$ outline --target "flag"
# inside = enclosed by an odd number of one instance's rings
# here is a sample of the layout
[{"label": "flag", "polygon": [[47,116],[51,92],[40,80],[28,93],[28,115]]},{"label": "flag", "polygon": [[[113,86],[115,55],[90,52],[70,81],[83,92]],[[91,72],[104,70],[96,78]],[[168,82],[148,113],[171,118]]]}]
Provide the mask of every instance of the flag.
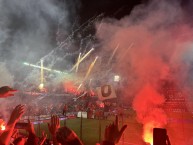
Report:
[{"label": "flag", "polygon": [[98,98],[101,100],[105,100],[110,99],[117,98],[115,91],[113,87],[114,86],[108,85],[103,85],[103,86],[96,88],[96,91],[98,95]]}]

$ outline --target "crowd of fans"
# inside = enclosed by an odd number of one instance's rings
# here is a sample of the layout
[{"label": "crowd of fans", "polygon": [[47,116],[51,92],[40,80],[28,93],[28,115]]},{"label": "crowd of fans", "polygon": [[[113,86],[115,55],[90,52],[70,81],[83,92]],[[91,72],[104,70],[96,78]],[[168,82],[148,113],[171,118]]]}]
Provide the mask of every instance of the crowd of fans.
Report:
[{"label": "crowd of fans", "polygon": [[[16,145],[42,145],[47,144],[47,136],[43,131],[41,137],[37,137],[34,128],[33,123],[31,123],[29,119],[27,124],[26,122],[25,130],[29,133],[27,137],[24,137],[18,134],[16,127],[19,121],[24,114],[26,110],[26,106],[20,104],[15,107],[12,111],[8,122],[7,123],[6,128],[0,132],[0,145],[7,145],[11,144]],[[50,121],[50,123],[48,123],[48,129],[52,137],[52,144],[55,145],[60,145],[58,144],[65,145],[83,145],[83,143],[79,138],[74,131],[69,128],[65,126],[64,127],[60,127],[60,121],[58,116],[56,115],[52,115]],[[106,127],[105,130],[104,139],[101,143],[101,145],[114,145],[118,143],[123,133],[127,127],[127,125],[123,125],[121,129],[119,129],[118,124],[118,116],[116,116],[116,118],[114,122]],[[9,96],[14,96],[13,92],[15,92],[16,91],[11,88],[6,86],[0,88],[0,98],[5,98]],[[170,144],[167,140],[167,144],[170,145]]]},{"label": "crowd of fans", "polygon": [[[10,119],[9,120],[6,126],[6,129],[0,133],[0,145],[6,145],[10,144],[19,145],[26,144],[26,145],[30,144],[37,145],[44,145],[47,137],[43,131],[42,133],[42,137],[38,137],[36,136],[33,124],[32,124],[29,119],[28,122],[25,128],[25,129],[28,133],[28,135],[27,139],[23,137],[17,135],[17,131],[15,128],[16,125],[21,118],[24,113],[25,113],[26,109],[25,105],[21,105],[16,106],[11,113]],[[82,141],[80,140],[74,131],[70,129],[65,126],[64,127],[60,127],[60,121],[58,116],[54,114],[51,118],[50,123],[48,123],[48,127],[49,131],[52,136],[53,145],[59,145],[57,144],[68,145],[83,145]],[[122,134],[127,127],[128,126],[124,125],[119,132],[118,127],[118,119],[117,117],[115,123],[112,124],[106,127],[105,134],[105,140],[101,143],[104,145],[109,145],[114,144],[118,142]],[[9,96],[14,96],[13,92],[16,91],[11,88],[7,87],[3,87],[1,88],[0,89],[0,96],[1,98],[5,98]]]},{"label": "crowd of fans", "polygon": [[[54,96],[54,94],[52,94],[44,96],[33,96],[27,95],[23,98],[22,95],[17,93],[16,97],[7,98],[8,100],[6,102],[6,106],[4,106],[4,111],[0,113],[0,118],[4,119],[8,117],[4,115],[10,114],[13,109],[14,104],[26,104],[25,111],[25,113],[22,118],[32,118],[30,117],[38,118],[44,116],[50,116],[50,114],[56,114],[61,117],[68,116],[72,117],[72,116],[76,117],[79,111],[80,112],[86,112],[87,114],[87,118],[94,119],[100,119],[98,118],[104,119],[108,119],[108,117],[117,114],[123,114],[129,116],[133,115],[127,112],[131,113],[133,111],[124,111],[127,113],[121,113],[125,110],[127,110],[130,108],[126,108],[122,105],[117,105],[117,101],[113,100],[99,101],[97,97],[95,96],[90,96],[86,94],[81,97],[77,96],[68,96],[64,95],[58,96]],[[78,100],[74,100],[73,98],[78,98]],[[17,101],[17,100],[21,100],[22,101]],[[124,106],[128,106],[130,105],[126,105]],[[6,114],[4,113],[3,112],[6,112]]]}]

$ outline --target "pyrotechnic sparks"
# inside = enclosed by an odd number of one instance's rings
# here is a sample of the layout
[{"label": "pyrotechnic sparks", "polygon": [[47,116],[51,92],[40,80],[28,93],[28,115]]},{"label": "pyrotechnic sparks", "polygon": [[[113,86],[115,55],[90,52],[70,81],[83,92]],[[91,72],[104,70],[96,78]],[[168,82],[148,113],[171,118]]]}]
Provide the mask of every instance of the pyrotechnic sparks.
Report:
[{"label": "pyrotechnic sparks", "polygon": [[78,86],[77,91],[79,91],[83,84],[82,83]]},{"label": "pyrotechnic sparks", "polygon": [[48,68],[47,68],[43,66],[43,67],[36,65],[25,62],[23,64],[28,66],[41,69],[41,67],[44,71],[45,70],[57,73],[66,73],[59,70],[55,70]]},{"label": "pyrotechnic sparks", "polygon": [[116,52],[119,47],[119,43],[115,48],[110,58],[109,59],[107,64],[109,65],[113,58]]},{"label": "pyrotechnic sparks", "polygon": [[[168,3],[159,2],[159,6],[155,3],[151,4],[153,7],[146,5],[148,8],[143,11],[143,9],[134,10],[129,18],[125,17],[124,19],[118,20],[107,20],[106,19],[102,20],[96,31],[100,31],[100,38],[94,40],[97,40],[96,45],[92,43],[93,37],[88,37],[82,38],[81,32],[79,30],[85,29],[83,25],[75,31],[65,40],[55,49],[49,54],[44,57],[45,64],[49,64],[48,68],[44,67],[42,61],[41,66],[25,63],[23,64],[41,69],[41,77],[39,81],[39,70],[37,76],[32,72],[25,75],[32,76],[38,81],[37,82],[25,81],[30,83],[38,85],[40,83],[40,89],[43,89],[45,81],[44,77],[48,80],[45,85],[46,87],[48,82],[54,86],[53,88],[57,90],[58,85],[52,84],[53,78],[57,77],[61,80],[67,82],[73,79],[77,82],[72,84],[74,88],[68,89],[73,92],[79,90],[84,85],[84,81],[88,80],[92,77],[93,81],[92,82],[93,86],[104,83],[112,83],[119,82],[121,88],[122,80],[125,80],[124,92],[127,92],[122,96],[138,96],[134,99],[129,99],[134,101],[139,122],[144,125],[143,140],[152,144],[152,128],[157,127],[152,121],[165,125],[166,116],[165,116],[163,111],[155,111],[151,106],[155,107],[160,106],[164,103],[163,97],[154,93],[151,91],[139,94],[146,86],[147,82],[152,84],[152,86],[156,86],[158,81],[160,78],[160,69],[165,65],[169,68],[175,66],[176,62],[180,63],[181,59],[187,59],[182,61],[191,66],[192,66],[191,54],[188,60],[185,52],[187,44],[192,45],[192,33],[192,27],[189,28],[188,23],[192,20],[185,21],[186,25],[182,24],[184,20],[178,12],[182,10],[174,8],[177,4],[171,5]],[[79,65],[91,54],[94,49],[89,50],[85,55],[81,55],[82,47],[86,50],[90,49],[90,46],[97,46],[97,51],[101,49],[104,56],[110,56],[105,63],[109,64],[116,58],[112,66],[113,74],[101,72],[102,68],[97,68],[100,73],[96,75],[92,75],[93,68],[97,60],[97,56],[88,68],[83,68]],[[64,66],[60,68],[70,70],[69,77],[63,78],[63,74],[59,75],[47,73],[43,74],[45,70],[56,73],[64,73],[60,71],[51,69],[55,63],[57,67]],[[17,39],[28,43],[35,44],[37,39],[30,39],[34,37],[27,37],[28,39],[15,35],[13,37],[13,41],[16,45],[11,44],[6,46],[19,46],[16,42]],[[192,70],[183,65],[182,66],[184,76],[182,76],[180,72],[174,72],[175,77],[180,76],[189,80],[193,80],[186,74],[192,74]],[[81,39],[81,47],[77,46],[80,44],[71,45],[77,40],[74,41],[75,36]],[[101,83],[99,79],[92,76],[97,76],[101,77],[103,74],[107,74],[105,79]],[[27,35],[23,34],[23,31],[16,33],[26,37],[32,31],[27,31]],[[44,32],[48,32],[45,26],[44,25],[38,29],[44,28],[45,31],[40,31],[41,37]],[[112,76],[116,73],[121,75],[121,80],[119,76],[114,77],[114,82],[112,82]],[[106,54],[108,48],[112,48],[112,54]],[[79,52],[79,57],[74,65],[74,56],[77,56]],[[44,54],[36,50],[33,54]],[[75,76],[84,76],[80,80]],[[76,75],[70,73],[75,69]],[[65,60],[65,56],[71,56],[67,59],[68,61]],[[89,38],[89,43],[83,41]],[[42,45],[41,49],[46,47],[48,45]],[[81,72],[86,72],[86,74],[77,74]],[[110,79],[107,77],[111,78],[111,82],[105,81]],[[157,88],[153,88],[153,92],[157,90]],[[28,12],[26,16],[31,16]],[[41,18],[39,22],[44,22]],[[87,23],[90,25],[94,21]],[[135,49],[130,49],[135,45]],[[54,10],[52,9],[42,9],[45,10]],[[46,12],[44,16],[48,16]],[[181,19],[179,23],[177,19]],[[11,39],[7,41],[11,43]],[[21,55],[19,51],[18,56],[17,57]],[[165,80],[165,73],[163,78]],[[91,82],[90,80],[89,85],[90,87]],[[33,20],[32,17],[28,18]],[[49,42],[47,41],[41,41],[42,42]],[[187,35],[183,33],[189,33]],[[37,56],[32,54],[31,56]],[[36,60],[40,60],[38,57]],[[183,82],[187,82],[184,79]],[[101,65],[104,64],[102,61]]]},{"label": "pyrotechnic sparks", "polygon": [[124,58],[125,60],[126,55],[127,57],[128,52],[134,45],[133,41],[129,46],[124,52],[123,54],[122,52],[122,54],[119,61],[123,61]]},{"label": "pyrotechnic sparks", "polygon": [[41,69],[40,82],[40,86],[39,87],[41,91],[44,87],[44,77],[43,64],[43,60],[41,60]]},{"label": "pyrotechnic sparks", "polygon": [[98,57],[99,56],[95,57],[95,59],[91,64],[88,69],[86,74],[84,78],[84,81],[87,79],[91,72],[98,58]]},{"label": "pyrotechnic sparks", "polygon": [[[94,60],[90,65],[84,78],[81,84],[78,86],[77,91],[81,88],[83,84],[87,79],[91,72],[98,58],[98,56],[96,56]],[[91,83],[91,79],[90,78],[89,85]]]},{"label": "pyrotechnic sparks", "polygon": [[81,57],[81,53],[80,52],[77,60],[76,73],[78,72],[79,65],[80,61],[79,63]]},{"label": "pyrotechnic sparks", "polygon": [[78,65],[87,57],[88,57],[90,53],[95,49],[93,48],[90,50],[82,57],[80,59],[72,68],[70,71],[70,72],[74,70],[77,66]]}]

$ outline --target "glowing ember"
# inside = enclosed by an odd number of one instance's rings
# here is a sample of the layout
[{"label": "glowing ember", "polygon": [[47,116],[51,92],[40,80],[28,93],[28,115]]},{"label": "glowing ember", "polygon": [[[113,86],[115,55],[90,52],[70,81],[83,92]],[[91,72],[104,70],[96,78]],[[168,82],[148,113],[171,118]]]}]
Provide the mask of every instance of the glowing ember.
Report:
[{"label": "glowing ember", "polygon": [[3,130],[5,130],[5,125],[1,125],[0,129]]},{"label": "glowing ember", "polygon": [[153,145],[153,128],[160,127],[160,123],[158,122],[151,121],[147,123],[144,125],[144,127],[143,138],[144,142],[149,143],[151,145]]},{"label": "glowing ember", "polygon": [[0,121],[0,130],[2,131],[6,129],[5,124],[5,123],[1,118]]},{"label": "glowing ember", "polygon": [[104,108],[104,103],[102,101],[100,104],[100,108]]},{"label": "glowing ember", "polygon": [[79,92],[73,82],[69,81],[67,82],[66,82],[63,84],[64,86],[65,91],[69,93],[76,94],[80,93]]},{"label": "glowing ember", "polygon": [[41,91],[44,87],[44,84],[42,82],[39,86],[39,88]]},{"label": "glowing ember", "polygon": [[152,129],[148,129],[144,131],[144,133],[143,138],[145,142],[150,144],[153,145],[153,134]]}]

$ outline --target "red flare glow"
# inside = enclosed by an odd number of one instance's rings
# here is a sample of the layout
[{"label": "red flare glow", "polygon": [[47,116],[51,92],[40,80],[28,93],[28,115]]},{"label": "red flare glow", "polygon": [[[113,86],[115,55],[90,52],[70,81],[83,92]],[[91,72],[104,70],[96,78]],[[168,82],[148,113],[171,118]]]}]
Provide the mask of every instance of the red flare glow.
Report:
[{"label": "red flare glow", "polygon": [[1,125],[0,128],[2,131],[6,129],[5,125]]},{"label": "red flare glow", "polygon": [[78,90],[77,92],[77,87],[75,86],[73,82],[65,82],[64,85],[65,91],[69,93],[75,94],[79,94]]},{"label": "red flare glow", "polygon": [[146,123],[148,124],[144,125],[144,129],[143,138],[144,142],[149,143],[151,145],[153,145],[153,130],[154,126],[153,123]]},{"label": "red flare glow", "polygon": [[1,118],[0,120],[0,130],[2,131],[6,129],[5,123]]}]

